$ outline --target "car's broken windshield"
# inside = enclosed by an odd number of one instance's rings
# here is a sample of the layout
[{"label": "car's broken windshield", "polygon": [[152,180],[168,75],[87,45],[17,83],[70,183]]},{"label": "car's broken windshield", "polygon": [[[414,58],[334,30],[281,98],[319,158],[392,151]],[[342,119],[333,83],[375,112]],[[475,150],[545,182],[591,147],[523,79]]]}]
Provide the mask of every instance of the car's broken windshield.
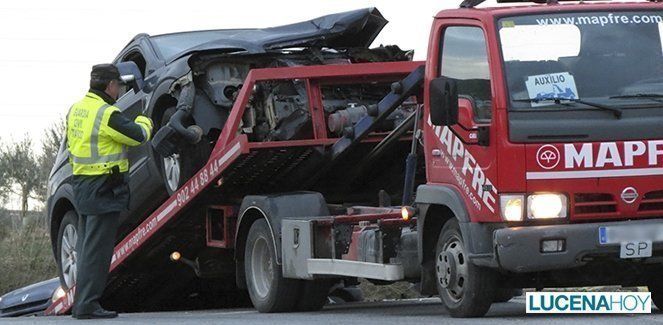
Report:
[{"label": "car's broken windshield", "polygon": [[[663,12],[658,11],[642,12],[590,12],[524,16],[503,18],[498,21],[498,25],[506,78],[512,109],[533,109],[556,105],[554,99],[583,100],[608,106],[629,107],[630,102],[643,103],[637,94],[663,93]],[[532,100],[515,101],[523,98]]]},{"label": "car's broken windshield", "polygon": [[214,40],[219,38],[223,33],[219,31],[212,30],[208,31],[202,31],[188,32],[169,34],[159,35],[151,37],[152,42],[156,45],[161,55],[165,59],[169,59],[186,50]]}]

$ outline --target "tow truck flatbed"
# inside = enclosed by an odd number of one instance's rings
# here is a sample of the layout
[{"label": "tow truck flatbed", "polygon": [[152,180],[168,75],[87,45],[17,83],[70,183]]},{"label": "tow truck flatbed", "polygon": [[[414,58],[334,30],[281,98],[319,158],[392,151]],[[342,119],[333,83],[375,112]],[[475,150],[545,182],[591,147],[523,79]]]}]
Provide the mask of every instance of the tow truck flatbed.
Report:
[{"label": "tow truck flatbed", "polygon": [[[243,113],[251,95],[250,91],[256,83],[263,81],[286,80],[301,80],[306,83],[311,103],[321,102],[319,85],[339,83],[360,83],[390,80],[396,81],[423,66],[423,62],[386,62],[355,64],[256,69],[250,71],[234,105],[229,118],[206,165],[139,225],[115,246],[110,269],[110,279],[108,287],[123,290],[114,286],[113,281],[128,259],[140,259],[142,248],[167,227],[165,225],[179,218],[187,218],[184,213],[205,191],[212,191],[219,196],[214,198],[215,204],[230,205],[238,199],[237,193],[245,192],[237,189],[260,189],[268,194],[272,186],[279,186],[283,191],[285,181],[295,170],[299,175],[328,165],[330,156],[324,153],[344,139],[328,138],[325,130],[326,126],[320,104],[311,105],[311,113],[313,117],[314,137],[310,139],[289,141],[249,142],[246,135],[237,134]],[[75,287],[55,302],[44,312],[48,315],[68,313],[72,305]],[[360,141],[376,144],[384,137],[373,133]],[[376,219],[393,217],[393,211],[372,214]],[[227,240],[220,248],[233,249],[233,243]],[[423,68],[420,71],[417,78],[421,79]],[[266,184],[255,180],[269,180]],[[161,257],[167,259],[170,252]],[[229,186],[234,191],[226,191]],[[309,167],[302,169],[307,163]]]}]

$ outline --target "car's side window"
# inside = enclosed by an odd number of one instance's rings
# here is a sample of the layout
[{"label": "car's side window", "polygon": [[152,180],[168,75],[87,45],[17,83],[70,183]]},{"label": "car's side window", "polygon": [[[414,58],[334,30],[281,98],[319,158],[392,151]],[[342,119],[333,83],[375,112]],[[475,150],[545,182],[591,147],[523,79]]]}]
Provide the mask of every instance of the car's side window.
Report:
[{"label": "car's side window", "polygon": [[121,61],[122,62],[126,62],[131,61],[135,63],[138,67],[143,77],[145,77],[146,67],[146,61],[144,57],[141,52],[137,49],[135,49],[126,54]]},{"label": "car's side window", "polygon": [[459,96],[469,97],[474,102],[475,110],[475,119],[480,122],[488,122],[491,118],[491,89],[489,65],[487,53],[485,36],[481,28],[470,26],[452,26],[445,29],[443,36],[440,67],[440,76],[456,79]]}]

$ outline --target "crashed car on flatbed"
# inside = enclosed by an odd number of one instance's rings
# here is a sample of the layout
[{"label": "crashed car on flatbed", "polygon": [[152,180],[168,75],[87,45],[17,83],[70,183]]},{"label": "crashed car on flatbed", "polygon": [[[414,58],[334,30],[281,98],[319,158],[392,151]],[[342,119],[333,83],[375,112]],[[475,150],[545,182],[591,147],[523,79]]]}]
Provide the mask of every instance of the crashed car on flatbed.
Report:
[{"label": "crashed car on flatbed", "polygon": [[[133,81],[128,84],[115,105],[131,118],[139,114],[150,116],[156,125],[152,146],[141,146],[129,149],[131,201],[129,210],[121,215],[121,224],[117,238],[123,238],[193,175],[206,162],[225,123],[235,99],[250,69],[309,65],[348,64],[364,62],[410,61],[413,53],[391,46],[369,47],[387,22],[376,9],[370,8],[325,16],[309,21],[273,28],[195,31],[153,36],[140,34],[133,38],[114,60],[123,75],[133,75]],[[218,265],[224,258],[211,260],[205,269],[214,274],[194,274],[190,270],[179,268],[155,273],[166,261],[156,260],[155,254],[145,256],[129,275],[110,279],[106,299],[125,302],[114,306],[119,310],[168,309],[191,297],[198,297],[208,293],[218,298],[218,291],[235,292],[234,279],[233,268]],[[305,85],[296,81],[260,83],[242,120],[241,131],[255,141],[296,140],[312,133]],[[72,171],[68,161],[68,153],[63,142],[49,179],[48,214],[53,248],[63,288],[71,288],[76,282],[76,248],[78,215],[71,185]],[[389,83],[373,83],[368,85],[331,86],[322,89],[325,115],[330,118],[330,131],[341,135],[346,125],[366,114],[369,105],[376,103],[390,87]],[[195,220],[184,220],[177,225],[179,236],[165,236],[152,251],[157,252],[177,243],[181,250],[204,250],[198,257],[203,260],[207,249],[209,255],[219,256],[201,240]],[[385,129],[390,129],[410,113],[399,109],[385,123]],[[229,302],[238,303],[243,300],[229,295]],[[230,253],[227,265],[233,260]],[[122,293],[112,288],[123,288]],[[167,280],[170,285],[160,285]],[[126,290],[133,286],[137,290]]]}]

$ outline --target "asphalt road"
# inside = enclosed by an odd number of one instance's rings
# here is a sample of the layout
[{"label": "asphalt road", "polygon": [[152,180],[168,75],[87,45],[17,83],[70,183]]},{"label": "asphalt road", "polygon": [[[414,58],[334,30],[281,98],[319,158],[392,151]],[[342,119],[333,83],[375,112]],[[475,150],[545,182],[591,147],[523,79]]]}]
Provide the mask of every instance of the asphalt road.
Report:
[{"label": "asphalt road", "polygon": [[[329,306],[319,312],[278,314],[261,314],[251,309],[229,309],[183,312],[144,313],[122,314],[116,319],[106,320],[102,323],[141,324],[245,324],[267,324],[271,325],[284,324],[290,325],[307,324],[377,324],[381,325],[396,324],[507,324],[511,325],[524,323],[547,324],[598,324],[602,325],[615,324],[663,324],[663,314],[656,309],[653,314],[632,315],[525,315],[524,298],[518,297],[509,302],[494,304],[486,317],[481,319],[453,319],[446,312],[437,299],[408,300],[376,303],[361,303],[345,305]],[[68,316],[58,317],[31,317],[0,320],[0,324],[8,323],[15,324],[72,324],[72,318]],[[100,322],[96,321],[80,321],[84,323]]]}]

